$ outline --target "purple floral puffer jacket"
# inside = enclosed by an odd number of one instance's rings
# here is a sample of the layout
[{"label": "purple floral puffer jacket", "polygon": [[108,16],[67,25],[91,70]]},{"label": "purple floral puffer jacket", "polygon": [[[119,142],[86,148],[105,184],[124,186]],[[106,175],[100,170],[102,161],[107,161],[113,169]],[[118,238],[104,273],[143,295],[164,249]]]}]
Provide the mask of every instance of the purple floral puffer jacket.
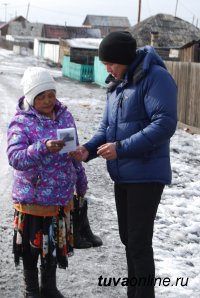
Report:
[{"label": "purple floral puffer jacket", "polygon": [[[22,109],[23,97],[20,98],[16,113],[11,122],[8,129],[8,146],[7,151],[9,163],[14,169],[12,196],[14,203],[31,203],[43,205],[60,205],[65,206],[73,198],[74,190],[79,195],[84,195],[87,189],[87,180],[84,168],[80,162],[74,160],[66,153],[62,154],[58,153],[50,153],[47,149],[45,142],[50,139],[57,139],[57,135],[56,130],[62,128],[75,127],[75,123],[71,114],[64,105],[62,105],[57,99],[55,107],[55,121],[40,114],[33,108],[27,112]],[[77,143],[78,145],[78,136]]]}]

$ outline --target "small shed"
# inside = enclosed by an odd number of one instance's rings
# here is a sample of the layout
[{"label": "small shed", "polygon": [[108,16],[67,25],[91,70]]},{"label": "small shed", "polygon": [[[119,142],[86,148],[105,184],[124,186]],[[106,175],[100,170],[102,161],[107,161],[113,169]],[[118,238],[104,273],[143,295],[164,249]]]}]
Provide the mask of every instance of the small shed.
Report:
[{"label": "small shed", "polygon": [[84,65],[94,65],[94,57],[98,55],[98,51],[99,45],[102,39],[90,38],[76,38],[72,39],[62,40],[60,42],[60,61],[62,61],[63,57],[66,56],[70,56],[70,62],[72,62]]},{"label": "small shed", "polygon": [[34,56],[35,56],[39,58],[42,58],[52,62],[56,64],[60,64],[59,55],[59,40],[57,39],[38,38],[37,38],[35,38],[34,41],[34,50],[33,48]]},{"label": "small shed", "polygon": [[179,55],[180,61],[185,62],[200,62],[200,40],[196,41],[192,41],[188,43],[181,47],[179,51]]},{"label": "small shed", "polygon": [[92,15],[87,15],[83,23],[84,26],[88,26],[92,28],[99,28],[101,31],[101,36],[103,37],[107,35],[109,33],[115,31],[124,30],[131,26],[129,21],[127,17],[119,16],[110,16]]},{"label": "small shed", "polygon": [[63,75],[83,82],[94,82],[94,58],[98,55],[98,51],[99,45],[102,39],[94,39],[86,38],[84,39],[78,38],[76,39],[72,39],[63,41],[63,49],[69,54],[63,56],[62,71]]}]

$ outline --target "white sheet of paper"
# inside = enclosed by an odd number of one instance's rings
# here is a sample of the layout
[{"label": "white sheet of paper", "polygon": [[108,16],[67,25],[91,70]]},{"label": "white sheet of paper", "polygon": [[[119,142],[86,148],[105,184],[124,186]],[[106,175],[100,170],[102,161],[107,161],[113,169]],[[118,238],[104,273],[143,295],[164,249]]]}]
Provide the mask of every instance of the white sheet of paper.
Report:
[{"label": "white sheet of paper", "polygon": [[65,146],[58,152],[61,154],[76,150],[76,139],[75,128],[66,128],[62,129],[57,129],[57,139],[60,140],[64,140],[65,142]]}]

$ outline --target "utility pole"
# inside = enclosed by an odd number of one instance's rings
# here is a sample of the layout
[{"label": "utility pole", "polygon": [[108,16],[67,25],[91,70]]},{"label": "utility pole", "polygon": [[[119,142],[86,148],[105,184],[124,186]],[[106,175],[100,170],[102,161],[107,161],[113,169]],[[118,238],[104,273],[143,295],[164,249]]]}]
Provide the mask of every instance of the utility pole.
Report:
[{"label": "utility pole", "polygon": [[30,3],[28,3],[27,11],[26,16],[27,21],[28,20],[28,16],[29,12]]},{"label": "utility pole", "polygon": [[178,0],[176,2],[175,14],[175,18],[176,16],[178,4]]},{"label": "utility pole", "polygon": [[7,7],[8,3],[3,3],[1,4],[5,6],[5,24],[7,20]]},{"label": "utility pole", "polygon": [[194,24],[195,18],[195,16],[193,14],[192,24]]},{"label": "utility pole", "polygon": [[141,9],[141,0],[139,0],[138,11],[138,23],[140,23]]}]

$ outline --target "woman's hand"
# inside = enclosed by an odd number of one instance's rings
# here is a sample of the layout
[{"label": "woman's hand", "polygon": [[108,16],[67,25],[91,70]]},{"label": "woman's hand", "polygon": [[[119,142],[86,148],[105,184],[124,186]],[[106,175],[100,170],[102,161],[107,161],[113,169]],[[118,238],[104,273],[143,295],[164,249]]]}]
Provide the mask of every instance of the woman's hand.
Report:
[{"label": "woman's hand", "polygon": [[58,152],[64,147],[65,143],[63,140],[49,140],[45,143],[47,148],[49,152],[54,153]]}]

